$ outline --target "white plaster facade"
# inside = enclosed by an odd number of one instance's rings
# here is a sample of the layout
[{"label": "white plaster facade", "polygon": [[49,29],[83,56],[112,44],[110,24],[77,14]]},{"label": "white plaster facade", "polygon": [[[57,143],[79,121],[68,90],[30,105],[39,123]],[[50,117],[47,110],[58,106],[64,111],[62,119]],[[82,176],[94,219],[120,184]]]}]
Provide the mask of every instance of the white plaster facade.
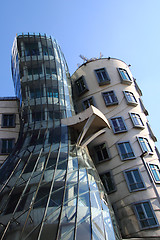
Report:
[{"label": "white plaster facade", "polygon": [[[2,149],[3,145],[3,139],[13,139],[13,144],[15,144],[18,138],[20,128],[19,115],[19,102],[17,98],[13,97],[3,97],[5,98],[0,98],[0,165],[2,165],[5,160],[9,154],[10,153],[3,153]],[[7,118],[6,121],[7,124],[9,125],[4,125],[3,121],[4,115],[6,116],[8,115],[12,117],[11,115],[13,115],[14,121],[13,119],[13,124],[9,123],[7,123]],[[14,145],[13,146],[14,148]]]},{"label": "white plaster facade", "polygon": [[[73,87],[77,112],[83,111],[85,107],[84,101],[92,97],[92,104],[102,112],[111,123],[111,118],[122,118],[124,120],[125,130],[115,132],[112,125],[111,129],[106,128],[106,132],[95,139],[88,145],[91,156],[95,161],[96,167],[100,175],[110,171],[115,184],[115,189],[109,195],[110,200],[114,208],[123,238],[135,238],[152,239],[160,237],[160,197],[160,181],[156,180],[149,164],[153,164],[159,169],[160,167],[159,159],[155,150],[155,144],[156,138],[150,129],[148,129],[147,111],[142,104],[141,97],[142,93],[135,81],[128,66],[121,60],[109,58],[87,61],[77,69],[72,76]],[[142,219],[137,219],[141,216],[135,213],[135,206],[143,208],[143,215],[145,211],[144,208],[145,204],[150,206],[153,215],[156,220],[157,224],[152,224],[150,222],[148,227],[142,227]],[[136,188],[134,191],[130,189],[125,176],[125,171],[133,171],[135,170],[138,172],[144,185],[144,188]],[[94,147],[105,142],[108,148],[109,156],[108,160],[104,160],[97,163],[96,158],[96,152]],[[120,150],[118,150],[118,143],[127,143],[129,142],[133,151],[133,155],[122,160],[122,154],[120,158]],[[106,105],[103,96],[105,92],[114,93],[118,101],[112,104]],[[98,83],[98,76],[94,70],[100,70],[104,71],[104,68],[107,73],[104,77],[109,75],[108,80],[100,83]],[[149,142],[145,143],[150,145],[151,151],[144,152],[138,140],[138,137]],[[78,94],[76,84],[83,75],[84,86],[85,90]],[[135,98],[135,102],[128,102],[124,91],[132,93]],[[134,125],[134,121],[132,117],[135,114],[140,117],[140,125]],[[129,80],[123,81],[120,73],[121,69],[131,79]],[[149,221],[149,213],[146,213],[145,220]],[[160,175],[158,169],[156,173]]]}]

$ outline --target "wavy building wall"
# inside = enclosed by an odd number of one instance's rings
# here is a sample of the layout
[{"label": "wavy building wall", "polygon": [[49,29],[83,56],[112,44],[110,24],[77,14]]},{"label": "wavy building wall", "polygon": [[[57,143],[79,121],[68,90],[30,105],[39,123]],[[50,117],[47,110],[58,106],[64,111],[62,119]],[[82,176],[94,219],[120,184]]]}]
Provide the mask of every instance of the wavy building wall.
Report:
[{"label": "wavy building wall", "polygon": [[121,239],[115,220],[113,212],[109,203],[107,194],[91,159],[87,152],[86,145],[103,132],[109,125],[104,115],[99,111],[92,107],[76,119],[74,116],[74,109],[72,101],[71,86],[69,74],[66,62],[59,46],[56,41],[43,35],[27,34],[22,34],[17,36],[14,42],[12,52],[12,74],[16,95],[20,101],[20,106],[21,126],[19,138],[14,149],[3,165],[0,171],[1,192],[0,197],[0,239],[14,240],[25,239],[43,239],[47,240],[54,239],[61,239],[65,240],[74,239],[102,239],[106,240],[115,239]]},{"label": "wavy building wall", "polygon": [[88,146],[91,155],[100,176],[109,196],[111,202],[114,208],[123,238],[128,239],[136,238],[143,239],[160,239],[160,233],[159,223],[160,219],[160,190],[159,186],[160,180],[160,166],[159,159],[155,145],[156,138],[151,128],[147,118],[148,113],[142,101],[142,92],[138,86],[136,81],[133,76],[128,65],[124,62],[118,59],[110,58],[105,58],[101,59],[91,59],[80,66],[74,73],[71,78],[73,83],[75,96],[74,101],[77,111],[80,112],[92,105],[99,109],[106,117],[109,120],[111,127],[106,129],[105,133],[99,136],[91,142]]}]

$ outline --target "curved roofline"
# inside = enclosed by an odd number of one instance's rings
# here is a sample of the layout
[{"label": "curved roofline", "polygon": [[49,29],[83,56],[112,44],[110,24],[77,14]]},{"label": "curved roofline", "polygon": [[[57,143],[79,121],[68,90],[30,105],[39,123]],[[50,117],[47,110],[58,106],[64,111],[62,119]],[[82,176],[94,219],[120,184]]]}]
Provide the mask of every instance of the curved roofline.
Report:
[{"label": "curved roofline", "polygon": [[122,62],[126,64],[127,66],[127,63],[120,59],[116,58],[108,57],[109,58],[105,57],[107,58],[100,58],[96,59],[92,58],[89,60],[80,65],[74,72],[72,75],[80,68],[83,66],[84,66],[91,62],[105,59],[110,60],[117,60]]},{"label": "curved roofline", "polygon": [[50,36],[45,33],[41,33],[31,32],[23,32],[21,33],[16,33],[16,37],[23,36],[38,36],[45,37],[49,39],[51,39],[57,42],[55,38],[50,35]]}]

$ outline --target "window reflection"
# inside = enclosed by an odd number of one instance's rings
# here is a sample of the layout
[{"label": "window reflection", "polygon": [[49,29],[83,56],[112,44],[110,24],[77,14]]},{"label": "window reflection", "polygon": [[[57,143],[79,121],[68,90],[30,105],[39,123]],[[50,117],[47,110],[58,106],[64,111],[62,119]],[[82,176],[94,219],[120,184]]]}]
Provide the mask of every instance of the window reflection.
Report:
[{"label": "window reflection", "polygon": [[39,53],[38,42],[34,42],[32,43],[25,43],[25,56],[32,56],[39,55]]}]

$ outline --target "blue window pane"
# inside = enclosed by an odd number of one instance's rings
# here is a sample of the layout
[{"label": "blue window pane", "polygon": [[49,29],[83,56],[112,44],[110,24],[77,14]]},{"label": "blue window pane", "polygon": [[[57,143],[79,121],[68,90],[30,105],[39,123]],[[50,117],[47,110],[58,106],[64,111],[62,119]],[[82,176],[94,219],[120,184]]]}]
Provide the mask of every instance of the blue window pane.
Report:
[{"label": "blue window pane", "polygon": [[144,151],[149,152],[153,152],[149,143],[147,139],[142,137],[139,137],[139,141],[142,149],[142,151],[146,152]]},{"label": "blue window pane", "polygon": [[156,225],[157,224],[154,218],[148,220],[150,226],[151,225]]},{"label": "blue window pane", "polygon": [[141,226],[144,228],[149,226],[149,224],[147,220],[141,220]]},{"label": "blue window pane", "polygon": [[124,69],[119,69],[119,70],[122,80],[127,81],[131,81],[130,77],[126,70]]},{"label": "blue window pane", "polygon": [[101,85],[101,83],[107,83],[108,82],[109,84],[110,80],[109,75],[108,74],[105,69],[106,68],[103,68],[95,70],[99,84]]},{"label": "blue window pane", "polygon": [[128,183],[131,191],[132,190],[141,189],[145,187],[143,183],[140,175],[138,169],[134,170],[132,170],[125,172],[125,173],[127,177]]},{"label": "blue window pane", "polygon": [[144,203],[143,205],[145,209],[146,213],[148,217],[153,217],[152,211],[148,203]]},{"label": "blue window pane", "polygon": [[158,166],[153,164],[150,164],[151,169],[156,181],[160,181],[160,170]]},{"label": "blue window pane", "polygon": [[140,222],[142,228],[146,228],[146,227],[148,228],[149,226],[153,226],[157,225],[157,222],[155,217],[153,213],[153,211],[149,202],[141,202],[143,203],[139,203],[135,205],[136,211],[137,209],[138,218]]},{"label": "blue window pane", "polygon": [[145,217],[143,210],[141,205],[140,204],[136,206],[137,211],[140,219],[144,219]]},{"label": "blue window pane", "polygon": [[85,239],[91,240],[91,227],[90,218],[85,218],[79,225],[78,223],[76,235],[76,240],[80,240]]},{"label": "blue window pane", "polygon": [[129,142],[125,142],[123,143],[119,143],[118,145],[120,152],[121,157],[123,160],[126,159],[135,157]]},{"label": "blue window pane", "polygon": [[131,172],[128,172],[126,173],[130,184],[134,183],[134,180],[132,175]]},{"label": "blue window pane", "polygon": [[137,182],[141,182],[141,178],[139,174],[138,170],[134,170],[136,171],[133,171],[134,176]]}]

